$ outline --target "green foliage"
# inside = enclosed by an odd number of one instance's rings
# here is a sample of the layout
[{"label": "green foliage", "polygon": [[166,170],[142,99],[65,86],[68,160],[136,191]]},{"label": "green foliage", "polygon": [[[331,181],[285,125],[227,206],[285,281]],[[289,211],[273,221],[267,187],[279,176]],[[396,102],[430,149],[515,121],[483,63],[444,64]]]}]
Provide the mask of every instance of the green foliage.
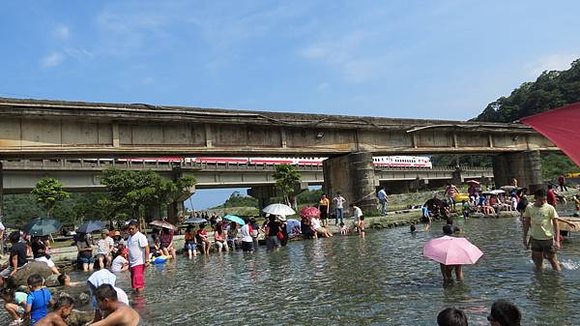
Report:
[{"label": "green foliage", "polygon": [[580,58],[572,63],[571,68],[565,71],[546,71],[541,74],[535,82],[526,82],[512,92],[509,97],[502,97],[493,102],[489,103],[482,113],[473,120],[478,121],[503,122],[512,122],[524,117],[542,112],[568,104],[580,101]]},{"label": "green foliage", "polygon": [[21,226],[29,220],[33,218],[39,217],[45,214],[45,211],[37,203],[36,197],[31,194],[10,194],[4,196],[4,214],[5,222],[9,225],[16,225]]},{"label": "green foliage", "polygon": [[120,215],[138,218],[144,216],[145,212],[151,208],[174,202],[196,183],[195,178],[191,177],[184,177],[174,181],[168,180],[163,178],[156,172],[149,170],[136,171],[128,170],[108,169],[102,172],[101,183],[106,186],[109,196],[101,200],[102,205],[107,208],[110,218],[114,218]]},{"label": "green foliage", "polygon": [[294,166],[286,164],[276,166],[273,177],[276,181],[276,188],[281,192],[286,204],[290,204],[289,198],[294,192],[295,187],[299,184],[301,177],[299,173]]},{"label": "green foliage", "polygon": [[461,166],[492,167],[492,159],[490,156],[482,155],[450,155],[440,154],[431,156],[431,161],[434,166],[451,166],[455,167],[458,163]]},{"label": "green foliage", "polygon": [[297,195],[297,201],[301,204],[305,204],[311,206],[318,205],[321,197],[323,193],[322,189],[318,189],[320,190],[306,190]]},{"label": "green foliage", "polygon": [[[568,104],[574,103],[580,101],[580,59],[573,61],[570,69],[563,71],[546,71],[541,74],[535,82],[528,82],[523,84],[512,92],[509,97],[502,97],[491,103],[489,103],[482,113],[473,120],[478,121],[503,122],[510,122],[518,120],[524,117],[547,111]],[[545,180],[551,180],[563,173],[577,171],[578,167],[564,155],[555,154],[547,155],[542,158],[542,175]]]},{"label": "green foliage", "polygon": [[62,189],[63,185],[60,181],[54,178],[43,178],[37,183],[35,187],[31,192],[32,195],[35,196],[37,203],[41,205],[45,210],[47,216],[51,216],[53,210],[58,203],[70,197],[69,193]]},{"label": "green foliage", "polygon": [[250,196],[244,196],[237,191],[234,191],[230,196],[223,204],[213,208],[221,208],[242,207],[258,207],[258,200]]},{"label": "green foliage", "polygon": [[574,172],[578,171],[577,165],[573,162],[565,155],[561,154],[550,153],[542,157],[542,177],[546,180],[557,180],[558,176],[563,173]]}]

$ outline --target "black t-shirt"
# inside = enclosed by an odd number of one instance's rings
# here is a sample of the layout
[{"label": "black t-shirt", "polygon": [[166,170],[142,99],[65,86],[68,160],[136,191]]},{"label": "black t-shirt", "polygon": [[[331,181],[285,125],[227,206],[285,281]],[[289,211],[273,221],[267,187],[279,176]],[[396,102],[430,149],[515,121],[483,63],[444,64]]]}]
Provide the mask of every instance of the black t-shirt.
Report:
[{"label": "black t-shirt", "polygon": [[33,256],[35,258],[37,258],[42,257],[46,255],[46,247],[42,242],[34,241],[33,241],[31,245]]},{"label": "black t-shirt", "polygon": [[276,236],[277,232],[281,231],[280,227],[280,223],[276,221],[273,222],[269,222],[267,225],[267,226],[269,229],[268,236]]},{"label": "black t-shirt", "polygon": [[12,246],[10,255],[10,259],[11,261],[12,257],[17,256],[17,260],[18,260],[17,266],[20,267],[26,264],[27,262],[27,247],[25,243],[19,242]]}]

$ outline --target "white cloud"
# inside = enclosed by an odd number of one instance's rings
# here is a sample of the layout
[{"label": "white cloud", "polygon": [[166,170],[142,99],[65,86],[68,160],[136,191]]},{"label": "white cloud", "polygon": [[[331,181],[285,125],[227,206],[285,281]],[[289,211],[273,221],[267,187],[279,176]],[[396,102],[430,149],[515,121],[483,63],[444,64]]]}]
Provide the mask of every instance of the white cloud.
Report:
[{"label": "white cloud", "polygon": [[555,54],[543,57],[528,65],[527,70],[529,76],[535,78],[540,75],[543,71],[560,70],[566,70],[570,68],[570,64],[580,56],[579,54]]},{"label": "white cloud", "polygon": [[57,52],[53,52],[41,59],[41,66],[44,68],[48,68],[55,67],[63,63],[66,58],[66,56],[61,53]]},{"label": "white cloud", "polygon": [[333,38],[333,41],[324,41],[312,44],[300,50],[298,54],[302,57],[306,59],[328,65],[341,74],[346,81],[354,83],[360,83],[368,81],[381,76],[386,70],[388,53],[381,53],[381,50],[373,47],[374,36],[361,32],[353,32],[340,37]]},{"label": "white cloud", "polygon": [[70,35],[70,31],[68,27],[63,25],[59,25],[54,29],[53,34],[57,39],[65,41],[69,39]]}]

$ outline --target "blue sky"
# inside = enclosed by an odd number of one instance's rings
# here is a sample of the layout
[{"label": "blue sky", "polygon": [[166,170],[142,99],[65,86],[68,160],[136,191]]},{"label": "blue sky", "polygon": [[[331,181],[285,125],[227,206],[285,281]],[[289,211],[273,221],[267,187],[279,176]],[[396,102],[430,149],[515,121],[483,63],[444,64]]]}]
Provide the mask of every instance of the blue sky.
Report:
[{"label": "blue sky", "polygon": [[[580,44],[577,39],[580,34],[580,1],[476,1],[464,0],[416,1],[298,1],[39,1],[4,1],[0,23],[1,55],[0,96],[5,97],[157,104],[373,116],[466,120],[479,114],[488,103],[503,95],[507,95],[523,82],[533,80],[544,70],[567,69],[571,61],[580,57]],[[220,196],[200,193],[195,197],[201,207]]]}]

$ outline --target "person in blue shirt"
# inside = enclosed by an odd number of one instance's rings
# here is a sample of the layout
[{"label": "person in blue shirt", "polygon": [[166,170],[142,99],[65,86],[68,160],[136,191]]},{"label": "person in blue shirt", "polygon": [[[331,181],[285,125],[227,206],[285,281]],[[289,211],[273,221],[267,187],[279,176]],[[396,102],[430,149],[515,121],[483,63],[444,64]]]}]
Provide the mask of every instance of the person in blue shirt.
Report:
[{"label": "person in blue shirt", "polygon": [[386,214],[388,202],[388,197],[384,187],[381,187],[377,195],[378,197],[381,208],[381,214],[384,215]]},{"label": "person in blue shirt", "polygon": [[50,292],[44,285],[44,279],[38,274],[33,274],[27,279],[27,283],[30,290],[30,292],[27,298],[26,303],[25,312],[30,314],[30,325],[34,325],[40,320],[47,315],[48,311],[48,306],[55,303]]}]

